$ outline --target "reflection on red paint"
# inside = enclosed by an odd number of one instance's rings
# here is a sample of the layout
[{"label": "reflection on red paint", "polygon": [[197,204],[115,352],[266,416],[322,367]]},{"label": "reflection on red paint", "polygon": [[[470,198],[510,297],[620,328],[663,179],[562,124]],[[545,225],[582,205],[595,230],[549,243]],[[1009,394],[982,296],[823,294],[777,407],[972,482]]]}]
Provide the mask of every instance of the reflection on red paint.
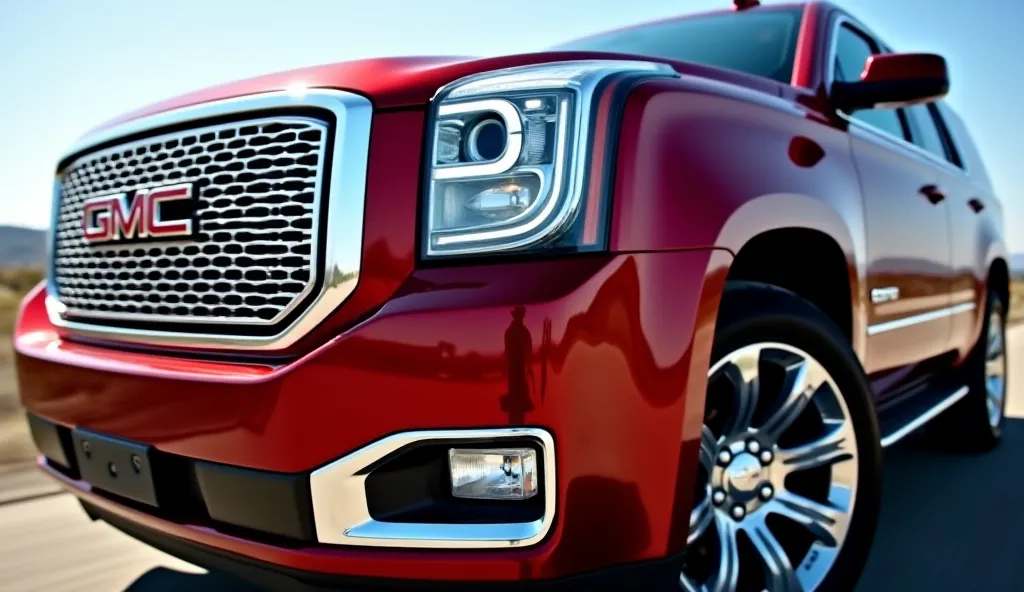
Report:
[{"label": "reflection on red paint", "polygon": [[507,393],[500,398],[502,410],[508,414],[508,425],[523,425],[526,413],[534,409],[532,397],[536,387],[531,359],[533,354],[533,342],[529,331],[523,323],[527,308],[521,305],[513,307],[511,312],[512,320],[504,335],[505,372],[507,380]]}]

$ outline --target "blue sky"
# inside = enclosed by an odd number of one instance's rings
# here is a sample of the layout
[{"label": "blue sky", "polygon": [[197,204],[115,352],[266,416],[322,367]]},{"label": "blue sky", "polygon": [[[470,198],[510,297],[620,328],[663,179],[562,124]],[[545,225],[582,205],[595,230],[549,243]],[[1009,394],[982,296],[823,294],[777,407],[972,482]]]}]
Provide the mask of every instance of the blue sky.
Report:
[{"label": "blue sky", "polygon": [[[474,0],[0,0],[0,224],[47,225],[53,167],[59,154],[87,129],[122,112],[183,92],[239,78],[314,64],[383,55],[437,54],[490,55],[538,49],[593,32],[651,19],[729,5],[729,0],[518,0],[513,3]],[[1024,253],[1024,169],[1017,147],[1024,137],[1020,100],[1024,95],[1024,68],[1019,65],[1024,2],[1008,0],[838,0],[899,51],[921,50],[942,53],[949,60],[953,82],[950,102],[963,116],[980,146],[996,188],[1006,207],[1006,227],[1011,250]]]}]

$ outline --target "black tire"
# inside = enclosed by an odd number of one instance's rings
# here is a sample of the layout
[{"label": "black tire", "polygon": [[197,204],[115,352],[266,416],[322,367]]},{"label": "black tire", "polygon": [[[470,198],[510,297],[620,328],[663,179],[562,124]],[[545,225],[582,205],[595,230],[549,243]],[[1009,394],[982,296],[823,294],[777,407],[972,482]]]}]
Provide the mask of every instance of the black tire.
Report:
[{"label": "black tire", "polygon": [[[999,296],[990,290],[988,294],[982,328],[977,342],[962,367],[962,381],[969,389],[968,394],[927,425],[928,438],[937,449],[982,452],[991,450],[997,446],[1001,438],[1001,429],[1005,420],[1006,393],[1004,393],[999,423],[995,427],[990,424],[987,403],[986,369],[988,337],[993,314],[1005,320],[1005,308]],[[1002,320],[1000,328],[1002,343],[1006,343],[1006,323]],[[1004,377],[1007,372],[1004,365]]]},{"label": "black tire", "polygon": [[833,567],[820,586],[820,590],[853,590],[865,565],[873,542],[879,514],[882,474],[882,462],[879,427],[872,392],[864,371],[852,349],[850,341],[829,317],[813,304],[791,292],[774,286],[750,282],[729,282],[726,287],[718,317],[712,356],[712,365],[743,346],[764,342],[782,343],[799,349],[814,357],[833,377],[848,407],[855,431],[859,458],[857,495],[847,536]]}]

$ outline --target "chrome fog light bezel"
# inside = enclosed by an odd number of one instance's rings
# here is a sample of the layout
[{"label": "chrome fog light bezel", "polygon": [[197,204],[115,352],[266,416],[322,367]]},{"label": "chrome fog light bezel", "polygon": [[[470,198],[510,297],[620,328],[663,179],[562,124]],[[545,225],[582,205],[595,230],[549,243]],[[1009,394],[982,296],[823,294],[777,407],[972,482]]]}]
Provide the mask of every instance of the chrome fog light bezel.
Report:
[{"label": "chrome fog light bezel", "polygon": [[[388,436],[314,471],[310,477],[311,496],[317,539],[320,543],[337,545],[405,548],[451,548],[474,549],[524,547],[537,544],[547,536],[553,524],[556,511],[556,473],[554,439],[549,432],[540,428],[497,428],[490,429],[411,431]],[[525,439],[534,440],[541,466],[539,490],[543,500],[543,514],[539,519],[523,522],[491,523],[457,523],[386,522],[374,519],[370,514],[365,483],[372,469],[381,461],[413,445],[444,442],[452,447],[473,447],[475,443],[500,443],[507,440],[520,441]]]}]

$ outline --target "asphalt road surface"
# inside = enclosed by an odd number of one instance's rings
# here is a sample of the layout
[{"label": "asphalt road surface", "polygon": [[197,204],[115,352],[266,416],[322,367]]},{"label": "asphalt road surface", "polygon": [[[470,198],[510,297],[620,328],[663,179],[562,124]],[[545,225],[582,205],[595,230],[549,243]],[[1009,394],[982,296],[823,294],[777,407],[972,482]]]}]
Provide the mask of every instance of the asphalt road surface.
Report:
[{"label": "asphalt road surface", "polygon": [[[1021,502],[1024,480],[1024,327],[1017,327],[1010,335],[1012,373],[1007,415],[1017,418],[1008,420],[1002,445],[987,455],[962,455],[928,450],[918,437],[912,436],[886,451],[885,486],[881,523],[872,556],[858,590],[863,591],[1024,591],[1024,506]],[[205,571],[150,548],[100,522],[90,522],[70,495],[54,492],[51,485],[34,472],[0,469],[0,589],[8,592],[37,591],[159,592],[252,591],[249,587],[226,576]]]}]

